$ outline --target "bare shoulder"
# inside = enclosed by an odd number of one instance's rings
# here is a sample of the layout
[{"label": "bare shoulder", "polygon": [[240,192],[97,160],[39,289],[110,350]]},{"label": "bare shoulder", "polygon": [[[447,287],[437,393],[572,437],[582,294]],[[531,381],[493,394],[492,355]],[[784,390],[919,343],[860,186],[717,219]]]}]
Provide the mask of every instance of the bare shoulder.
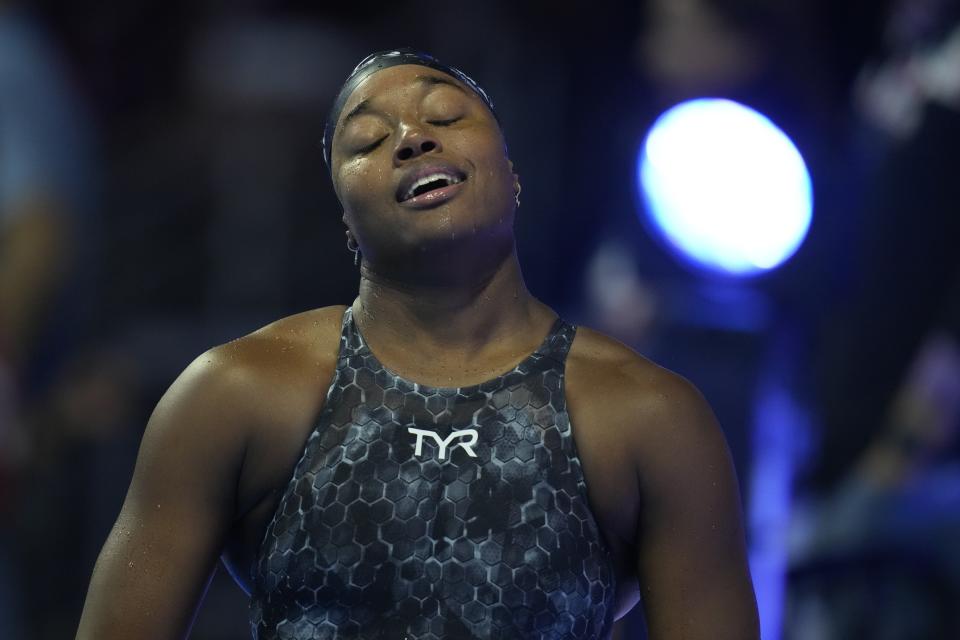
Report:
[{"label": "bare shoulder", "polygon": [[336,356],[343,314],[346,306],[330,306],[303,312],[280,319],[230,342],[213,348],[202,356],[214,364],[225,374],[242,375],[275,374],[277,368],[283,369],[302,365],[316,356]]},{"label": "bare shoulder", "polygon": [[148,492],[166,483],[171,476],[183,479],[193,476],[202,487],[222,486],[218,499],[209,501],[212,506],[230,505],[234,511],[228,515],[231,521],[245,514],[285,481],[324,397],[324,393],[335,371],[343,307],[328,307],[286,317],[230,342],[210,349],[195,359],[174,382],[158,403],[144,433],[131,493],[135,496],[146,486]]},{"label": "bare shoulder", "polygon": [[344,307],[326,307],[289,316],[225,344],[213,347],[196,358],[175,381],[158,404],[151,422],[175,427],[185,421],[173,418],[190,417],[191,428],[182,427],[185,436],[226,440],[244,440],[257,435],[256,430],[266,425],[284,422],[290,412],[297,410],[296,397],[312,397],[315,384],[332,376],[338,349],[340,324]]},{"label": "bare shoulder", "polygon": [[591,391],[606,404],[620,409],[624,416],[639,429],[646,427],[654,429],[680,424],[703,425],[706,417],[712,418],[712,412],[699,390],[686,378],[659,365],[613,338],[590,328],[579,327],[568,360],[568,375]]},{"label": "bare shoulder", "polygon": [[318,396],[301,377],[321,377],[335,362],[339,320],[343,309],[331,308],[288,317],[232,342],[206,351],[187,367],[160,400],[145,430],[134,474],[121,512],[97,562],[77,638],[185,637],[193,613],[216,562],[241,518],[262,495],[278,484],[296,453],[297,419],[301,424]]},{"label": "bare shoulder", "polygon": [[[609,337],[587,328],[579,329],[567,361],[567,396],[573,423],[575,408],[585,424],[583,443],[595,464],[585,459],[586,472],[594,471],[593,480],[601,483],[597,505],[609,494],[617,504],[609,507],[607,522],[635,552],[634,560],[650,637],[719,638],[757,638],[757,613],[747,564],[738,484],[726,440],[706,400],[692,383]],[[623,476],[607,478],[624,469],[632,471],[635,483],[625,482]]]},{"label": "bare shoulder", "polygon": [[653,482],[662,486],[674,481],[676,473],[692,473],[697,465],[730,466],[730,456],[726,439],[707,401],[696,387],[685,378],[660,366],[609,336],[588,328],[579,328],[567,364],[567,396],[572,408],[597,425],[597,434],[609,442],[621,443],[623,450],[619,455],[627,456],[643,486]]},{"label": "bare shoulder", "polygon": [[294,380],[302,380],[305,373],[311,381],[333,369],[339,346],[340,325],[345,306],[332,306],[312,310],[285,317],[235,340],[212,348],[196,359],[189,368],[219,384],[241,391],[249,384],[255,384],[259,387],[285,385]]}]

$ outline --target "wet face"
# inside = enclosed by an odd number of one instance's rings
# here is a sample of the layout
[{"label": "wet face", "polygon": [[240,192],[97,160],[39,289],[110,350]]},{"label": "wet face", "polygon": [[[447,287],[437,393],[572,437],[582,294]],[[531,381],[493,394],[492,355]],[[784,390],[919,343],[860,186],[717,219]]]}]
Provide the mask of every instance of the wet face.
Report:
[{"label": "wet face", "polygon": [[367,261],[384,266],[457,246],[459,251],[477,247],[495,251],[505,243],[511,247],[517,178],[512,169],[498,123],[481,99],[451,76],[419,65],[398,65],[374,73],[356,88],[342,110],[333,138],[331,162],[334,185],[344,209],[344,220]]}]

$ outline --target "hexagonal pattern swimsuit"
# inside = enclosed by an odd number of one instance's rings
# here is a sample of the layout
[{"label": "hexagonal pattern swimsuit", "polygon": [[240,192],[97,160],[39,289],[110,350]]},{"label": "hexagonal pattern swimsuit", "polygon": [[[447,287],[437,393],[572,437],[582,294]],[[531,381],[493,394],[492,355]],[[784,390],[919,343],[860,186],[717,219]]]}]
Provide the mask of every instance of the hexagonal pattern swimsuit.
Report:
[{"label": "hexagonal pattern swimsuit", "polygon": [[556,639],[601,639],[609,632],[613,612],[614,578],[610,555],[591,510],[565,403],[563,365],[577,329],[558,318],[542,345],[512,370],[476,386],[440,389],[411,382],[386,369],[369,350],[348,309],[344,315],[337,369],[317,422],[265,535],[256,565],[250,613],[253,635],[260,640],[357,638],[365,640]]}]

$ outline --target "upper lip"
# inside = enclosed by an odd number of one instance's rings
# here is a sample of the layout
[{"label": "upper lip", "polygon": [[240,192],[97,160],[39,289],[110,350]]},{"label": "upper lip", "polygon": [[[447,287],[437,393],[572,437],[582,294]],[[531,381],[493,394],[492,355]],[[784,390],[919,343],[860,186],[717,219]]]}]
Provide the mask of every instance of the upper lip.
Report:
[{"label": "upper lip", "polygon": [[399,203],[409,198],[409,193],[418,180],[429,176],[433,174],[442,174],[452,179],[462,181],[467,178],[466,173],[454,165],[449,163],[439,162],[432,162],[410,169],[401,179],[396,192],[396,198]]}]

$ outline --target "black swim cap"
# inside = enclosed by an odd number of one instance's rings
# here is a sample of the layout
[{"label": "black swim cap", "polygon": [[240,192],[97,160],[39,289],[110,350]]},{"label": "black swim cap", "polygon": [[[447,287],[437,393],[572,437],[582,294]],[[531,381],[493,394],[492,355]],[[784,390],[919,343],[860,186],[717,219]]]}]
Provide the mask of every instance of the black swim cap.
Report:
[{"label": "black swim cap", "polygon": [[442,72],[455,78],[472,90],[481,98],[496,118],[492,100],[488,95],[474,80],[458,69],[446,65],[430,55],[407,47],[395,50],[376,52],[364,58],[354,69],[345,81],[336,98],[327,120],[322,141],[324,158],[329,170],[332,174],[332,145],[335,128],[340,114],[350,95],[362,81],[378,71],[392,66],[412,64],[428,67]]}]

